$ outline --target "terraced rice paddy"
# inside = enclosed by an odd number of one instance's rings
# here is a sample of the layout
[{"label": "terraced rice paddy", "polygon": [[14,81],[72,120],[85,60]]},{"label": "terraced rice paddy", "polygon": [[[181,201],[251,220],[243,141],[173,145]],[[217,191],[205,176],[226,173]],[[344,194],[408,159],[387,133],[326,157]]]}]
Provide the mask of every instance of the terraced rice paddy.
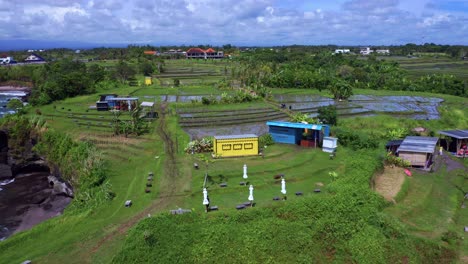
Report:
[{"label": "terraced rice paddy", "polygon": [[414,78],[418,78],[425,75],[432,74],[451,74],[456,76],[464,80],[468,80],[468,61],[464,60],[455,60],[448,58],[424,58],[426,57],[419,58],[393,57],[388,57],[387,60],[393,60],[398,61],[401,67],[407,71],[410,77]]},{"label": "terraced rice paddy", "polygon": [[332,105],[336,105],[338,110],[338,115],[342,118],[354,116],[366,116],[375,115],[381,113],[389,114],[396,117],[403,117],[415,119],[439,119],[439,114],[437,108],[443,100],[439,98],[428,98],[416,96],[381,96],[359,95],[352,96],[348,101],[337,102],[329,98],[313,95],[304,96],[292,95],[274,95],[273,97],[278,105],[265,105],[264,107],[240,109],[221,109],[209,107],[199,108],[182,108],[178,110],[180,124],[187,133],[193,138],[199,138],[212,135],[235,134],[252,133],[260,135],[269,131],[265,121],[285,121],[289,119],[287,112],[280,109],[279,104],[285,104],[288,111],[290,106],[292,113],[300,112],[313,117],[317,116],[318,107]]},{"label": "terraced rice paddy", "polygon": [[194,63],[190,61],[167,61],[164,67],[164,72],[158,75],[153,76],[158,78],[162,86],[174,86],[174,80],[177,79],[180,81],[180,85],[202,85],[213,84],[217,82],[222,79],[227,72],[226,63],[221,61],[217,63],[200,61],[199,63]]}]

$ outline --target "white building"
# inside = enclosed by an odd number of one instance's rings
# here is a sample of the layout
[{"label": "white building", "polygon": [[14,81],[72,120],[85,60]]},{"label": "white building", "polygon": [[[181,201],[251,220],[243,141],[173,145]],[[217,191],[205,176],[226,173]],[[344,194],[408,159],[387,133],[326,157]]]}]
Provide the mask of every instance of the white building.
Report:
[{"label": "white building", "polygon": [[337,54],[346,54],[350,53],[350,50],[348,49],[336,49],[334,53]]},{"label": "white building", "polygon": [[374,51],[369,48],[371,47],[364,47],[360,49],[360,54],[363,55],[369,55],[374,52]]},{"label": "white building", "polygon": [[38,55],[34,53],[31,53],[26,59],[25,57],[25,62],[28,63],[41,63],[45,62],[45,59]]},{"label": "white building", "polygon": [[391,52],[387,49],[380,49],[382,50],[378,50],[374,51],[378,54],[383,55],[389,55],[390,53]]},{"label": "white building", "polygon": [[6,57],[0,57],[0,64],[4,65],[5,64],[9,64],[16,63],[16,61],[14,61],[13,57],[8,56]]}]

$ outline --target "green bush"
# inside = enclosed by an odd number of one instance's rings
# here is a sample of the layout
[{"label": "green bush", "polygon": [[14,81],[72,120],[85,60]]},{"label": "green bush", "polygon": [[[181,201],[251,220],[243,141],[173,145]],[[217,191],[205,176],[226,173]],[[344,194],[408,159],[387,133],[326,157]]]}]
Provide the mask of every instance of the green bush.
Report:
[{"label": "green bush", "polygon": [[345,128],[336,128],[335,132],[338,139],[338,143],[343,146],[352,148],[356,150],[363,149],[374,149],[378,147],[379,142],[377,137],[373,135],[366,134],[365,132],[359,131],[355,131]]},{"label": "green bush", "polygon": [[271,134],[267,133],[265,134],[260,136],[259,139],[259,145],[260,147],[273,145],[275,143],[273,138]]}]

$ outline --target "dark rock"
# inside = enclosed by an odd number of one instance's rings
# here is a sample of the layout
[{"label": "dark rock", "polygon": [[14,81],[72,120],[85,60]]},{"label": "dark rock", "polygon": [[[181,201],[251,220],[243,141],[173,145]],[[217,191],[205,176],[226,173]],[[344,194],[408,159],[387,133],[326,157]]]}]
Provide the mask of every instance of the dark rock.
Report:
[{"label": "dark rock", "polygon": [[320,193],[321,191],[321,189],[315,189],[314,192],[316,193]]},{"label": "dark rock", "polygon": [[227,187],[227,183],[222,183],[218,186],[223,187]]},{"label": "dark rock", "polygon": [[280,197],[274,197],[273,200],[275,201],[279,201],[280,199]]},{"label": "dark rock", "polygon": [[237,204],[236,209],[239,210],[245,209],[245,205],[241,204],[242,205],[238,205]]},{"label": "dark rock", "polygon": [[211,211],[218,211],[218,206],[212,206],[208,209]]},{"label": "dark rock", "polygon": [[[21,173],[40,172],[45,172],[50,173],[50,169],[45,161],[41,159],[37,160],[35,160],[26,162],[25,164],[17,165],[12,166],[12,170],[14,175]],[[33,159],[35,158],[30,158]]]},{"label": "dark rock", "polygon": [[10,166],[5,164],[0,164],[0,181],[10,179],[13,177],[12,170]]},{"label": "dark rock", "polygon": [[296,192],[295,195],[297,196],[301,196],[304,194],[301,192]]}]

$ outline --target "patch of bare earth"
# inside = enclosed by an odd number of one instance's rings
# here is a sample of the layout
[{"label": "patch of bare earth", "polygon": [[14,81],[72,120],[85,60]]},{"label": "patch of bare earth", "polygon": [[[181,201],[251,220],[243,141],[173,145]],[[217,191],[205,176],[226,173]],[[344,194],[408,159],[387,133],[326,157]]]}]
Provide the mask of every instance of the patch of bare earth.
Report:
[{"label": "patch of bare earth", "polygon": [[381,174],[377,175],[375,179],[375,185],[374,187],[376,192],[380,194],[387,200],[395,203],[394,199],[400,190],[403,183],[404,183],[405,177],[404,169],[399,167],[390,167],[386,166]]}]

